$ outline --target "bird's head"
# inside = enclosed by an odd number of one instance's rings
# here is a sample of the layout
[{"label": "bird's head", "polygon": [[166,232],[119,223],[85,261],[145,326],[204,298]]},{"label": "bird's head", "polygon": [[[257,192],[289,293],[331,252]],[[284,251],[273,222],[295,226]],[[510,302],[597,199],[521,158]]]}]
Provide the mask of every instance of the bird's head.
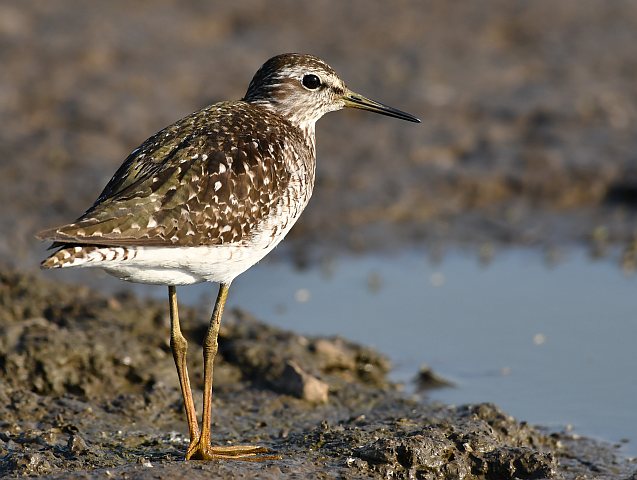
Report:
[{"label": "bird's head", "polygon": [[329,65],[315,56],[302,54],[281,54],[270,59],[257,71],[250,84],[244,100],[251,103],[260,105],[282,116],[292,123],[306,130],[313,130],[314,123],[326,113],[348,107],[361,109],[413,122],[421,122],[417,118],[409,114],[369,99],[350,90]]}]

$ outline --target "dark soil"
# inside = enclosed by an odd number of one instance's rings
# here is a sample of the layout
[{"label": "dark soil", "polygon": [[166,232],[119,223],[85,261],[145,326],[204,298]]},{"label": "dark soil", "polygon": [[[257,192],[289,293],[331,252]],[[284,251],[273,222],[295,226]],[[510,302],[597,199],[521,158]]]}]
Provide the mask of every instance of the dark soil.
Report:
[{"label": "dark soil", "polygon": [[[573,439],[566,433],[549,434],[517,421],[490,404],[451,407],[407,398],[385,379],[390,363],[375,352],[338,338],[307,338],[270,327],[240,311],[229,312],[223,326],[216,369],[213,430],[216,442],[254,442],[268,447],[282,459],[259,462],[182,462],[188,440],[178,383],[167,340],[169,334],[166,304],[121,295],[107,299],[83,287],[55,284],[5,269],[0,274],[0,475],[10,477],[26,475],[54,478],[103,477],[167,478],[171,477],[208,478],[211,474],[225,478],[260,476],[271,479],[290,474],[300,478],[476,478],[492,479],[529,478],[626,478],[637,466],[615,454],[611,447]],[[201,386],[200,342],[207,323],[205,313],[184,308],[182,318],[191,346],[191,370],[197,395]],[[295,387],[300,383],[325,385],[328,393],[322,398]],[[292,366],[304,375],[302,381],[284,372]]]},{"label": "dark soil", "polygon": [[[598,256],[619,245],[625,268],[637,266],[637,56],[637,2],[597,0],[464,2],[401,0],[389,2],[318,0],[301,4],[292,0],[224,2],[155,0],[151,1],[5,0],[0,5],[0,262],[11,266],[0,270],[0,476],[190,478],[231,477],[366,478],[636,478],[635,464],[616,455],[614,448],[562,432],[550,434],[514,420],[492,405],[451,407],[407,397],[385,379],[390,364],[379,354],[341,339],[309,339],[269,327],[241,311],[228,312],[223,323],[220,359],[215,373],[214,438],[219,442],[256,442],[272,448],[283,460],[260,462],[182,463],[187,443],[185,421],[168,341],[167,305],[122,295],[103,297],[83,287],[46,282],[34,271],[46,247],[33,239],[35,231],[75,218],[89,206],[129,151],[160,128],[208,103],[242,96],[253,73],[269,56],[288,51],[310,52],[327,59],[353,89],[423,118],[420,126],[359,112],[329,114],[318,126],[318,171],[314,199],[281,251],[302,263],[329,252],[372,250],[424,244],[433,248],[468,245],[485,253],[503,245],[586,245]],[[182,316],[191,344],[191,373],[196,389],[201,388],[200,343],[208,314],[184,308]]]},{"label": "dark soil", "polygon": [[311,52],[325,58],[355,90],[420,116],[424,122],[419,126],[361,112],[333,113],[319,122],[317,140],[319,161],[315,197],[286,244],[310,255],[321,248],[358,250],[417,243],[439,245],[590,244],[600,252],[608,243],[627,248],[634,260],[637,178],[637,62],[633,47],[637,41],[637,5],[629,1],[461,2],[404,0],[389,2],[318,0],[300,8],[294,0],[225,2],[194,1],[110,2],[7,0],[0,5],[0,177],[4,182],[0,194],[0,257],[11,263],[36,265],[42,253],[38,243],[29,241],[37,230],[74,219],[88,207],[127,154],[158,129],[211,102],[242,97],[255,70],[270,56],[287,51]]}]

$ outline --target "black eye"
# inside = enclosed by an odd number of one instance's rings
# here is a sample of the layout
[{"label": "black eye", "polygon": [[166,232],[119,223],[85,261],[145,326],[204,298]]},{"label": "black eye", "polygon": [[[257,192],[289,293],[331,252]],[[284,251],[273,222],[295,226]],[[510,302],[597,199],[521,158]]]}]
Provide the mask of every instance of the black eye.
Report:
[{"label": "black eye", "polygon": [[307,74],[303,77],[302,82],[303,86],[311,90],[315,90],[321,86],[321,82],[320,78],[316,75],[312,74]]}]

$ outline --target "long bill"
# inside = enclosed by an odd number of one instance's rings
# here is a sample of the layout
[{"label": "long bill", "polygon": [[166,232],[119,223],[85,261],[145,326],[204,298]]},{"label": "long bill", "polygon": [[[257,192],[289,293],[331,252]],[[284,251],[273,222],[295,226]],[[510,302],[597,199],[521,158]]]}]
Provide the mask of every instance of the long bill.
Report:
[{"label": "long bill", "polygon": [[420,123],[420,119],[410,114],[365,97],[359,94],[349,91],[343,96],[343,98],[345,107],[361,109],[388,116],[416,123]]}]

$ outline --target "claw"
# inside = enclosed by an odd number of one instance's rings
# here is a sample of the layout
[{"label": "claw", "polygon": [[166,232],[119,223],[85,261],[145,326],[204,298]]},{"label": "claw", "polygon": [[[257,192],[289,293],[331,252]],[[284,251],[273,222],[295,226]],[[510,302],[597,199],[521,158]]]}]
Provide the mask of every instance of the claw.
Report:
[{"label": "claw", "polygon": [[213,446],[209,445],[204,447],[198,442],[190,446],[186,455],[186,460],[220,460],[231,459],[247,461],[257,461],[255,462],[270,460],[281,459],[280,455],[259,455],[271,452],[268,448],[259,446],[244,445],[224,446]]}]

